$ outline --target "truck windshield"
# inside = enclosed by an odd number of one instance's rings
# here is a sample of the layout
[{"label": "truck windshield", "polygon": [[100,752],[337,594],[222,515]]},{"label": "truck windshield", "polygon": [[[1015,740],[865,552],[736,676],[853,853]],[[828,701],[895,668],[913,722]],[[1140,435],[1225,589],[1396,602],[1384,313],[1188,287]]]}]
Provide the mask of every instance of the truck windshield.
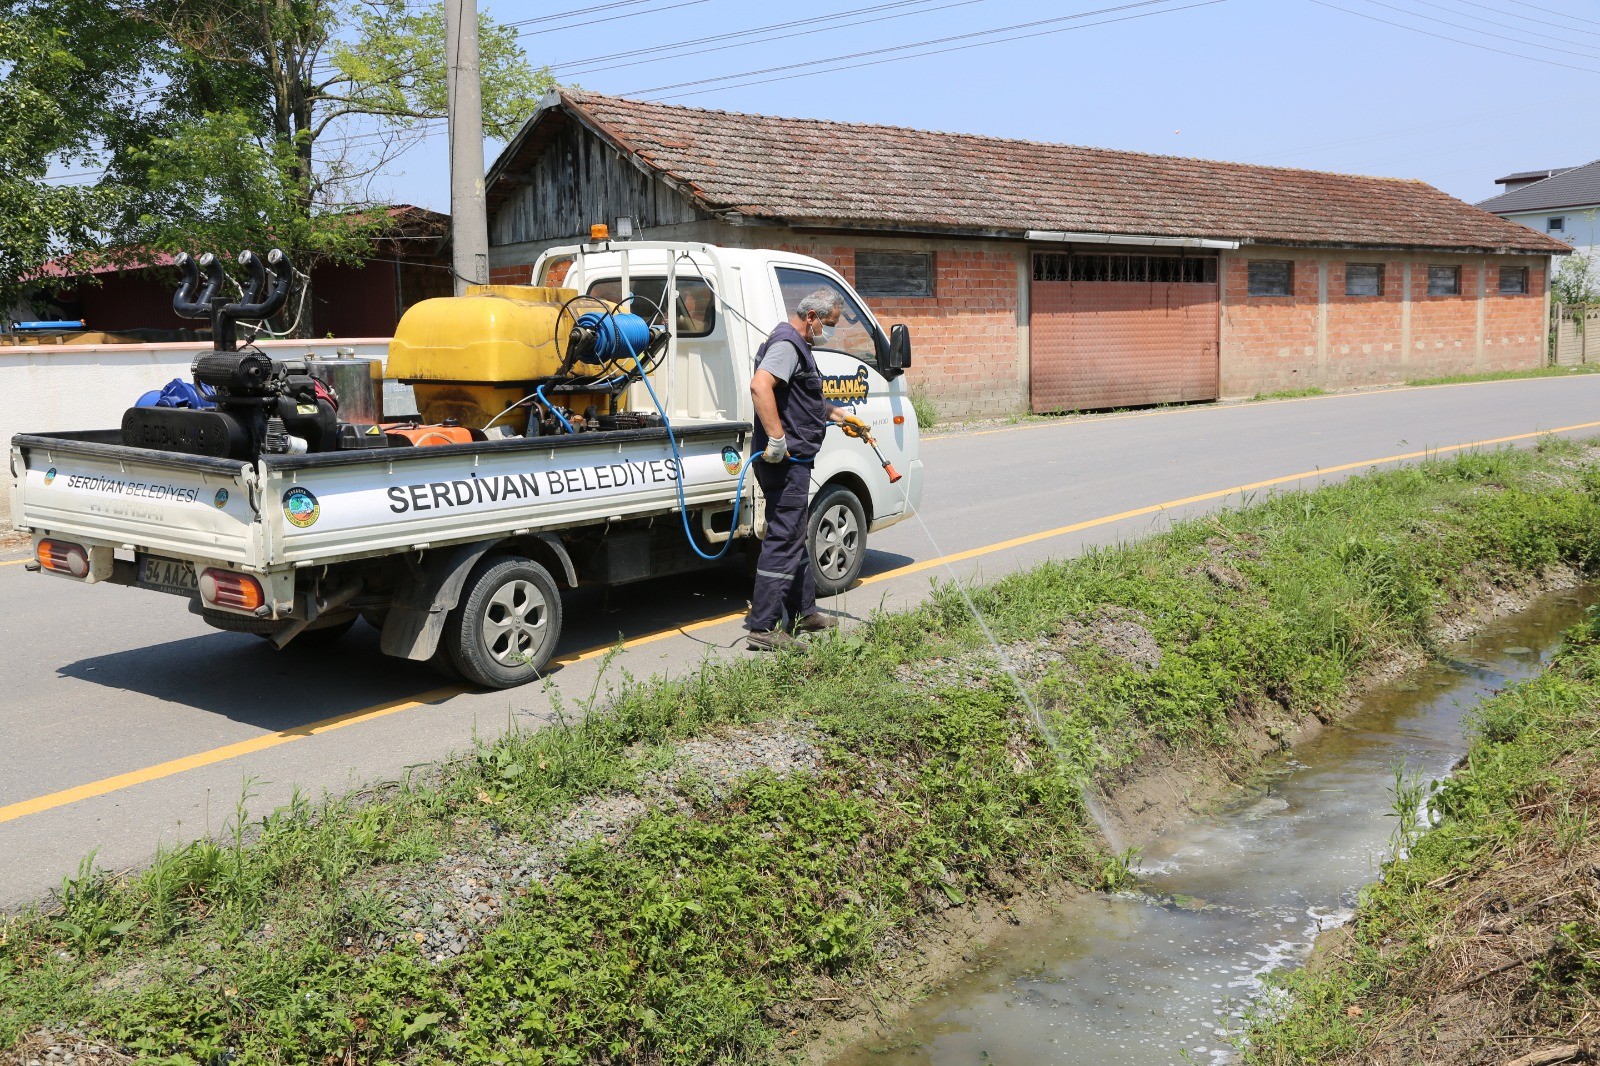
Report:
[{"label": "truck windshield", "polygon": [[786,313],[792,317],[801,300],[818,289],[836,293],[842,300],[841,316],[833,334],[827,341],[814,345],[819,349],[842,352],[873,366],[877,364],[877,346],[876,333],[869,319],[848,291],[835,281],[825,275],[797,268],[777,267],[776,272]]},{"label": "truck windshield", "polygon": [[[715,301],[709,285],[700,277],[680,274],[677,278],[677,332],[679,337],[702,337],[714,332],[716,319]],[[636,297],[627,309],[651,322],[660,322],[659,310],[664,298],[666,280],[665,276],[635,275],[630,278],[632,293]],[[596,280],[589,287],[588,294],[612,302],[618,302],[622,298],[620,277]]]}]

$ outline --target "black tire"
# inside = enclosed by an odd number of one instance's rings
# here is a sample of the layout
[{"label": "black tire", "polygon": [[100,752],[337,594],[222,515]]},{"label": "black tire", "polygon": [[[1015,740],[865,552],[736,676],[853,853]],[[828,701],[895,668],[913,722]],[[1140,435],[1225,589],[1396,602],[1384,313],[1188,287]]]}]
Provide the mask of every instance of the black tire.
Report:
[{"label": "black tire", "polygon": [[867,525],[864,508],[854,492],[842,485],[831,483],[822,489],[812,502],[807,533],[807,549],[818,596],[833,596],[845,591],[857,580],[864,564],[867,538]]},{"label": "black tire", "polygon": [[435,673],[446,680],[458,683],[464,681],[460,671],[455,667],[453,659],[442,634],[440,641],[434,653],[427,661],[428,667]]},{"label": "black tire", "polygon": [[484,687],[502,689],[522,684],[539,677],[559,641],[562,622],[562,606],[556,582],[542,565],[524,557],[495,556],[482,560],[467,579],[460,602],[448,618],[441,641],[456,669],[465,680]]}]

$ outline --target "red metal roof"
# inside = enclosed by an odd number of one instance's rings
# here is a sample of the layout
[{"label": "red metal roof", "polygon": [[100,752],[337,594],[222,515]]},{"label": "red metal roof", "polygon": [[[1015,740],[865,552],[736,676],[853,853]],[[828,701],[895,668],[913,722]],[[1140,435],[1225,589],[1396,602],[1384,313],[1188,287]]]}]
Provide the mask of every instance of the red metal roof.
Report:
[{"label": "red metal roof", "polygon": [[[173,266],[177,254],[141,247],[110,248],[80,256],[50,260],[25,276],[25,280],[93,276]],[[403,203],[359,211],[353,214],[366,219],[370,210],[377,210],[389,224],[380,239],[415,237],[441,238],[449,229],[450,215]]]},{"label": "red metal roof", "polygon": [[1571,251],[1565,244],[1466,204],[1420,181],[1319,172],[913,129],[733,113],[638,101],[575,90],[566,90],[530,120],[490,171],[491,186],[513,169],[521,152],[538,153],[544,140],[529,133],[554,110],[565,110],[652,170],[672,180],[705,209],[793,225],[1010,235],[1036,230],[1221,239],[1248,243],[1550,253]]}]

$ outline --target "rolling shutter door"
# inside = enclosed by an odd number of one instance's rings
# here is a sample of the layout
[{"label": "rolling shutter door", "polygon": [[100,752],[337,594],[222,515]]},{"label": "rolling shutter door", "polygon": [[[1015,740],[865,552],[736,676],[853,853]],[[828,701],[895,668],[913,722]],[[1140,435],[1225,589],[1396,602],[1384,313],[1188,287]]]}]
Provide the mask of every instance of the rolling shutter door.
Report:
[{"label": "rolling shutter door", "polygon": [[1219,294],[1215,256],[1038,253],[1034,255],[1030,318],[1031,406],[1035,413],[1099,409],[1216,399],[1218,394]]}]

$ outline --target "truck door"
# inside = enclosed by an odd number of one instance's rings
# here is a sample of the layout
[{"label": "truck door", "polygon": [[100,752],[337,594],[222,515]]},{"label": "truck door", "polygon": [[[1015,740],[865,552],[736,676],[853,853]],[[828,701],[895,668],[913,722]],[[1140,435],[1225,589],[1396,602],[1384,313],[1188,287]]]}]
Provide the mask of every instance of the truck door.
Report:
[{"label": "truck door", "polygon": [[[916,427],[904,377],[887,378],[879,371],[879,355],[887,351],[887,337],[848,286],[826,274],[797,266],[774,266],[785,317],[792,316],[803,297],[822,289],[836,294],[843,300],[840,318],[832,336],[812,348],[824,382],[824,398],[851,411],[869,423],[882,455],[900,470],[907,470],[909,457],[916,453]],[[819,473],[826,477],[829,470],[849,469],[865,480],[871,494],[874,520],[901,513],[905,508],[904,495],[897,489],[891,489],[886,476],[866,445],[831,430],[823,448],[827,463],[819,459]]]}]

